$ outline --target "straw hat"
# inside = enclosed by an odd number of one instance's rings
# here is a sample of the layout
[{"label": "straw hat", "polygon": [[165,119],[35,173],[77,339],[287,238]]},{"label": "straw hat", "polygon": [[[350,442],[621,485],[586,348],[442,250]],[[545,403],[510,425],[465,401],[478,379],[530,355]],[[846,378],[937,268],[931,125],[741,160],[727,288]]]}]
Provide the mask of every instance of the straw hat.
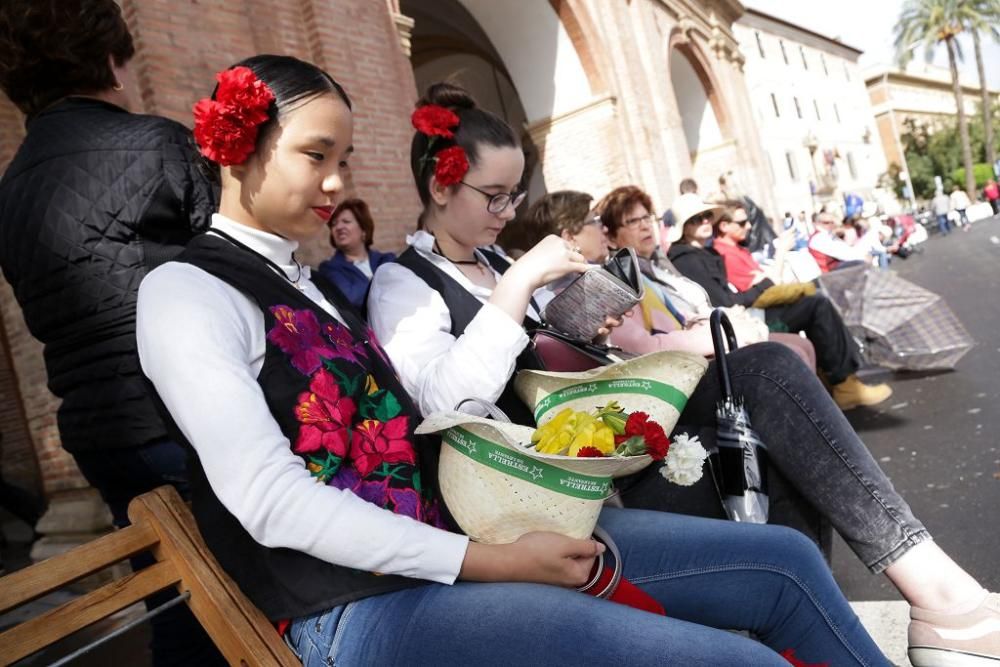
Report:
[{"label": "straw hat", "polygon": [[455,411],[433,414],[416,429],[418,434],[440,433],[442,442],[438,471],[438,486],[449,511],[463,531],[474,541],[492,544],[511,543],[528,531],[550,531],[581,539],[592,535],[604,502],[612,493],[612,479],[640,470],[653,462],[649,456],[581,458],[538,453],[531,445],[532,428],[478,417]]},{"label": "straw hat", "polygon": [[722,207],[717,205],[709,204],[701,200],[697,194],[691,193],[686,193],[679,196],[674,202],[672,208],[677,223],[668,229],[668,240],[674,244],[682,238],[684,224],[691,218],[706,211],[713,213],[713,223],[722,212]]},{"label": "straw hat", "polygon": [[564,373],[541,371],[520,371],[515,380],[515,389],[519,397],[531,408],[539,426],[543,425],[563,409],[568,407],[576,411],[591,411],[614,399],[629,413],[639,411],[645,412],[669,434],[673,429],[686,403],[709,365],[703,356],[682,352],[666,351],[647,354],[625,361],[582,372]]}]

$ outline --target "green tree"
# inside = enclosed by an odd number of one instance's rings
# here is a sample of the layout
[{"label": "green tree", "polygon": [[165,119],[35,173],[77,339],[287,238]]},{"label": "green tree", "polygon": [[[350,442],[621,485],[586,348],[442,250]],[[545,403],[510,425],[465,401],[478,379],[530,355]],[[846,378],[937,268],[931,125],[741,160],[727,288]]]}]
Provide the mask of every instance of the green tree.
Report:
[{"label": "green tree", "polygon": [[959,5],[967,29],[972,36],[980,86],[981,104],[980,108],[983,124],[986,162],[991,165],[995,163],[996,156],[989,90],[986,79],[981,44],[981,33],[985,33],[996,39],[1000,38],[1000,31],[997,26],[1000,21],[1000,0],[970,0]]},{"label": "green tree", "polygon": [[973,162],[969,134],[957,64],[961,56],[960,46],[956,38],[963,30],[964,8],[970,0],[908,0],[904,5],[896,27],[895,43],[897,63],[904,69],[913,56],[913,51],[923,45],[925,58],[929,63],[933,58],[935,48],[943,42],[947,52],[954,94],[957,106],[958,126],[966,177],[965,189],[970,197],[975,197],[975,185],[973,177]]}]

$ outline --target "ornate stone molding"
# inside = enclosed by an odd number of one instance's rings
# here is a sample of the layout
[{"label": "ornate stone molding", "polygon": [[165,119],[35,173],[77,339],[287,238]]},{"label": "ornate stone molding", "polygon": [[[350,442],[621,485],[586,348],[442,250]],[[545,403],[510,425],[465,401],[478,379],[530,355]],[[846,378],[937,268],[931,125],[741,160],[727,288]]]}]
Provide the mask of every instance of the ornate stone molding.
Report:
[{"label": "ornate stone molding", "polygon": [[399,12],[392,12],[392,16],[398,35],[403,53],[408,59],[411,55],[411,40],[413,29],[415,24],[415,20]]}]

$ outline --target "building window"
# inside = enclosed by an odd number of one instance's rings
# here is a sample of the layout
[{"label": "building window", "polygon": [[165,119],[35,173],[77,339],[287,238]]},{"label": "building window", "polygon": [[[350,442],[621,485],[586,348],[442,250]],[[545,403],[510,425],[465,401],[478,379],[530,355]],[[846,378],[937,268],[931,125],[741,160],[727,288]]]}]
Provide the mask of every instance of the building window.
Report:
[{"label": "building window", "polygon": [[838,123],[841,123],[841,117],[840,117],[838,105],[834,102],[833,107],[835,114],[836,119]]},{"label": "building window", "polygon": [[771,99],[774,111],[775,117],[780,117],[780,112],[778,103],[776,97],[774,93],[771,94]]},{"label": "building window", "polygon": [[786,65],[790,63],[789,62],[787,54],[783,40],[779,40],[779,44],[783,59]]},{"label": "building window", "polygon": [[755,31],[756,42],[761,59],[765,58],[765,53],[760,33],[757,31]]},{"label": "building window", "polygon": [[814,99],[814,108],[817,121],[818,120],[822,120],[820,110],[818,103],[818,101]]},{"label": "building window", "polygon": [[798,98],[797,97],[793,97],[794,104],[798,118],[802,120],[803,116]]},{"label": "building window", "polygon": [[855,162],[853,153],[848,151],[847,156],[847,160],[849,172],[852,180],[857,180],[858,178],[857,170]]},{"label": "building window", "polygon": [[822,54],[821,53],[820,58],[822,67],[825,75],[828,76],[829,74],[826,61],[824,55]]},{"label": "building window", "polygon": [[799,49],[804,69],[808,71],[808,65],[805,52],[804,47],[800,46]]},{"label": "building window", "polygon": [[790,150],[785,152],[786,161],[790,177],[792,181],[798,181],[799,177],[797,167],[795,160],[794,155]]}]

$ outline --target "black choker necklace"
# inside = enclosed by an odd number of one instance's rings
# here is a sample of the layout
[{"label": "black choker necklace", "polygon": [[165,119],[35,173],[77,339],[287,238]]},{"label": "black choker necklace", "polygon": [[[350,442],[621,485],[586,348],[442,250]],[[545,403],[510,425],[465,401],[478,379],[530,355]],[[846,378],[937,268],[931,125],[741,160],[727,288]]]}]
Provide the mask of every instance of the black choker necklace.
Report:
[{"label": "black choker necklace", "polygon": [[434,252],[435,252],[453,264],[458,265],[480,265],[479,259],[474,257],[472,260],[453,260],[443,253],[436,239],[433,248]]},{"label": "black choker necklace", "polygon": [[293,255],[292,260],[297,268],[297,273],[294,279],[288,277],[284,270],[272,260],[241,242],[234,238],[230,235],[216,228],[213,228],[208,231],[227,240],[238,247],[257,256],[265,262],[272,269],[298,289],[303,290],[298,281],[302,278],[302,266]]}]

